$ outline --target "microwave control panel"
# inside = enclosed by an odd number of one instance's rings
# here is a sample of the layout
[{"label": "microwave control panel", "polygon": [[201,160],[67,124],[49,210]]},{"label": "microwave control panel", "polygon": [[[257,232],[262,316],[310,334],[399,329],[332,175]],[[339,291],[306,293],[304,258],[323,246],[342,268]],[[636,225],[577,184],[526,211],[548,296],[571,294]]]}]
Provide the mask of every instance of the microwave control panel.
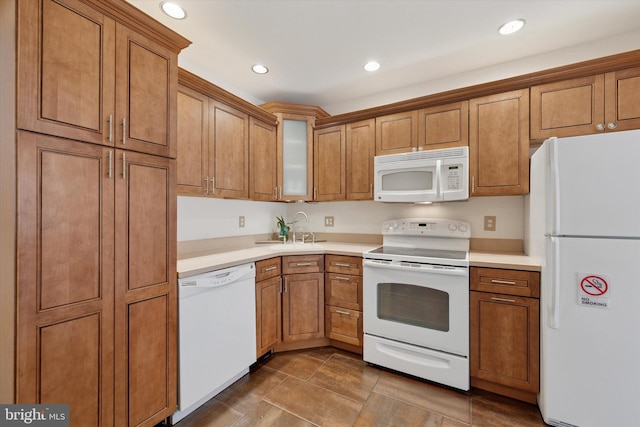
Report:
[{"label": "microwave control panel", "polygon": [[462,165],[450,165],[444,167],[447,169],[446,178],[446,186],[445,190],[462,190],[462,180],[464,179],[462,171]]}]

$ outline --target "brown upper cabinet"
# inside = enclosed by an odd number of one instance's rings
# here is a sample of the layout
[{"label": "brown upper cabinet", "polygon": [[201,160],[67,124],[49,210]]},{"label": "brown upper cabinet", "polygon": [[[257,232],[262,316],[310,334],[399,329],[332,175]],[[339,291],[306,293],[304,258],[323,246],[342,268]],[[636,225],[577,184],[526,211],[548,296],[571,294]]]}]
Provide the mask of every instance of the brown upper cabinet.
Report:
[{"label": "brown upper cabinet", "polygon": [[411,111],[381,116],[375,118],[376,128],[375,132],[376,144],[376,155],[390,154],[407,152],[418,146],[418,110]]},{"label": "brown upper cabinet", "polygon": [[[17,90],[20,101],[17,111],[18,128],[104,145],[168,157],[176,157],[175,136],[176,132],[177,56],[180,48],[172,48],[115,21],[98,10],[76,0],[41,0],[22,2],[18,5],[20,55],[18,55]],[[185,39],[179,38],[182,48],[188,45]]]},{"label": "brown upper cabinet", "polygon": [[469,134],[470,196],[522,195],[529,191],[529,89],[515,91],[473,99],[469,103],[470,117],[469,121],[470,129]]},{"label": "brown upper cabinet", "polygon": [[248,184],[249,169],[249,118],[247,114],[220,102],[209,100],[209,174],[207,186],[210,195],[215,197],[248,198],[249,194]]},{"label": "brown upper cabinet", "polygon": [[209,174],[209,147],[208,138],[209,116],[208,97],[196,91],[180,85],[178,89],[177,106],[178,117],[177,122],[178,135],[177,154],[177,179],[178,185],[177,189],[180,194],[201,196],[206,193]]},{"label": "brown upper cabinet", "polygon": [[553,136],[564,137],[640,128],[640,67],[623,70],[531,87],[531,138],[536,140],[549,138]]},{"label": "brown upper cabinet", "polygon": [[370,119],[346,124],[346,200],[373,200],[374,159],[375,155],[375,119]]},{"label": "brown upper cabinet", "polygon": [[[250,192],[255,200],[274,200],[275,153],[276,117],[261,109],[180,68],[179,73],[180,84],[178,90],[177,125],[178,130],[178,194],[188,195],[245,199],[249,198]],[[255,152],[255,156],[250,159],[250,145]],[[250,179],[254,179],[255,188],[250,188]]]},{"label": "brown upper cabinet", "polygon": [[254,200],[271,201],[277,200],[277,129],[276,125],[270,124],[254,118],[250,116],[249,129],[249,154],[250,158],[249,177],[250,181],[249,185],[250,195],[250,199]]},{"label": "brown upper cabinet", "polygon": [[314,200],[319,201],[345,200],[346,194],[346,146],[345,127],[343,125],[314,131]]},{"label": "brown upper cabinet", "polygon": [[469,105],[468,101],[421,109],[419,112],[419,142],[418,146],[427,149],[448,148],[468,145],[469,137],[468,127],[469,117],[468,113]]}]

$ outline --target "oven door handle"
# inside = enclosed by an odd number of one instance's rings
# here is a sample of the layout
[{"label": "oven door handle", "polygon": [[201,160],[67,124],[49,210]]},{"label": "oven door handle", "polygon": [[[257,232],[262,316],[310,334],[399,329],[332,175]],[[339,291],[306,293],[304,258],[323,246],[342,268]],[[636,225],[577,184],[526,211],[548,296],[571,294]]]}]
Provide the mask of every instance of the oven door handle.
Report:
[{"label": "oven door handle", "polygon": [[403,263],[405,264],[384,262],[373,260],[369,260],[365,259],[363,262],[363,266],[389,270],[395,270],[410,271],[420,273],[440,274],[454,276],[468,276],[469,273],[467,267],[455,267],[449,266],[445,267],[426,264],[417,264],[415,263],[411,264]]}]

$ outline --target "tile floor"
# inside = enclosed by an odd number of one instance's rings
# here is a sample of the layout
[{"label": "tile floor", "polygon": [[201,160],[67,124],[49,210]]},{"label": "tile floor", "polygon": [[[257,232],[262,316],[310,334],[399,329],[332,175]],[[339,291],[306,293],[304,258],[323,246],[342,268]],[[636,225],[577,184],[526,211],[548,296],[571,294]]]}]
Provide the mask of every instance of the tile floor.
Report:
[{"label": "tile floor", "polygon": [[362,361],[360,356],[329,347],[324,348],[278,353],[256,365],[252,371],[176,425],[177,427],[314,426],[416,426],[441,427],[545,426],[537,407],[532,405],[478,390],[466,394],[368,365]]}]

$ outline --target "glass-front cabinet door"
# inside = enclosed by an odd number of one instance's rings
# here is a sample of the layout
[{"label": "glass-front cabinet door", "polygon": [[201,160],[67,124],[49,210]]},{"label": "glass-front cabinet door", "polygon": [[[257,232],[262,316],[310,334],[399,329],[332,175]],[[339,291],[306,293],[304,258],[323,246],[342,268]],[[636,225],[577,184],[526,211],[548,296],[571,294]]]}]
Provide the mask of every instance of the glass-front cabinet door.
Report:
[{"label": "glass-front cabinet door", "polygon": [[312,147],[310,143],[311,125],[306,118],[301,119],[283,118],[282,123],[282,171],[281,192],[278,197],[282,200],[308,200],[311,193],[312,182],[310,165],[312,160]]},{"label": "glass-front cabinet door", "polygon": [[277,184],[276,193],[278,201],[314,201],[313,162],[313,132],[316,120],[329,117],[328,113],[319,107],[283,102],[274,101],[259,106],[265,110],[276,115],[278,120],[277,129]]}]

